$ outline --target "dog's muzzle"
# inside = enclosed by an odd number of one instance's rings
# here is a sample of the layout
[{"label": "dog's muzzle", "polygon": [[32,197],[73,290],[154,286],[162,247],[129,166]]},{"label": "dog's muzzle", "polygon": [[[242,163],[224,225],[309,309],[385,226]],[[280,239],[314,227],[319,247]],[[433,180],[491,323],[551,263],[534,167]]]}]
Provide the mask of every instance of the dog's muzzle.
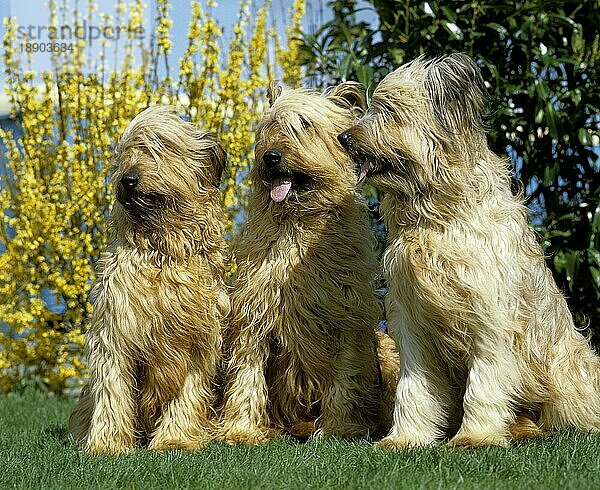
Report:
[{"label": "dog's muzzle", "polygon": [[280,166],[282,161],[282,151],[272,148],[264,152],[262,159],[267,170],[268,178],[267,178],[270,182],[270,195],[272,200],[277,203],[283,202],[289,193],[292,187],[292,175],[282,171]]},{"label": "dog's muzzle", "polygon": [[337,139],[341,145],[351,157],[354,165],[358,183],[362,182],[367,176],[371,168],[371,164],[367,160],[364,155],[356,151],[356,146],[352,135],[349,130],[338,134]]}]

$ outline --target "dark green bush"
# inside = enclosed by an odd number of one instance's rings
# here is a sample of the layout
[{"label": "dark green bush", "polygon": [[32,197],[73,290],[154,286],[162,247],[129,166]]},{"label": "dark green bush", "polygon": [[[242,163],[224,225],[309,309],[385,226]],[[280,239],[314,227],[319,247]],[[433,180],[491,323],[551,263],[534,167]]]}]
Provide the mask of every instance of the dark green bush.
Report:
[{"label": "dark green bush", "polygon": [[548,263],[559,285],[567,296],[578,325],[595,328],[596,342],[600,341],[600,179],[599,114],[600,46],[598,30],[600,23],[600,1],[509,0],[487,1],[438,0],[420,1],[398,0],[374,0],[359,2],[352,0],[328,1],[335,18],[303,37],[303,61],[314,85],[324,85],[347,79],[359,79],[371,92],[380,79],[392,69],[422,54],[431,56],[458,51],[465,52],[477,60],[489,85],[492,100],[489,117],[489,143],[497,153],[510,156],[516,175],[524,187],[534,226],[549,257]]}]

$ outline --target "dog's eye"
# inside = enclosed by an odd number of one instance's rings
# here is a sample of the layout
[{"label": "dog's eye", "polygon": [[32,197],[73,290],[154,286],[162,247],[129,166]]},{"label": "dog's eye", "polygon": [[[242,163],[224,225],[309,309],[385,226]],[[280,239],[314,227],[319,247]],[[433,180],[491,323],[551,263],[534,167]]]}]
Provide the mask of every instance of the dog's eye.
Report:
[{"label": "dog's eye", "polygon": [[300,124],[301,124],[303,130],[305,131],[310,128],[312,127],[312,125],[310,121],[305,117],[301,115],[299,115]]},{"label": "dog's eye", "polygon": [[374,114],[377,116],[381,116],[385,117],[394,113],[395,111],[394,105],[385,100],[379,100],[375,103],[373,103],[373,108],[375,109]]}]

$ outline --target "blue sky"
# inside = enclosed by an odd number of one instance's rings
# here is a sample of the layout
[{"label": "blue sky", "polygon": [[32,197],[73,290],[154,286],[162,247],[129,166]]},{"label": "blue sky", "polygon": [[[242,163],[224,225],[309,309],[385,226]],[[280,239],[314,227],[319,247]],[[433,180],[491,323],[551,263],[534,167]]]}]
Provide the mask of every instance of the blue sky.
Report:
[{"label": "blue sky", "polygon": [[[21,33],[26,33],[35,41],[42,43],[50,41],[47,27],[49,23],[49,17],[45,1],[35,0],[0,0],[0,15],[4,18],[10,16],[14,17],[21,28]],[[176,66],[175,62],[184,51],[187,44],[186,36],[191,12],[190,0],[170,0],[171,6],[170,15],[173,21],[173,26],[171,31],[173,46],[171,57],[171,66]],[[239,0],[220,0],[214,11],[214,15],[224,32],[223,43],[227,42],[239,10]],[[115,0],[97,0],[98,8],[93,22],[86,26],[86,44],[91,46],[92,56],[98,53],[99,45],[98,40],[92,38],[98,35],[99,13],[115,15]],[[288,12],[294,0],[272,0],[272,17],[275,21],[277,26],[283,28],[286,22],[281,18],[284,12]],[[32,69],[39,72],[50,68],[50,56],[46,53],[35,53],[33,61]],[[147,28],[143,36],[150,37],[155,0],[145,0],[147,7],[145,13]],[[85,4],[86,0],[79,0],[80,7]],[[4,27],[2,23],[0,30],[4,35]],[[0,74],[0,82],[4,80],[4,75]],[[16,43],[19,50],[21,40]],[[60,6],[63,0],[57,0]],[[206,0],[201,0],[202,4],[206,4]],[[75,1],[71,0],[70,4],[74,5]],[[262,0],[257,3],[262,6]]]},{"label": "blue sky", "polygon": [[[17,50],[25,49],[26,38],[22,34],[28,35],[34,43],[47,43],[52,41],[48,28],[50,23],[46,0],[0,0],[0,16],[3,20],[8,17],[13,17],[20,28],[15,46]],[[173,22],[171,33],[173,46],[169,59],[172,76],[177,77],[178,61],[187,47],[187,35],[191,12],[191,0],[171,0],[170,16]],[[218,7],[213,8],[213,14],[223,31],[223,35],[220,41],[223,53],[227,48],[233,26],[237,19],[240,7],[240,0],[217,0]],[[100,40],[93,38],[98,36],[100,21],[99,17],[101,13],[115,16],[115,0],[96,0],[98,7],[91,22],[85,26],[86,45],[89,49],[92,66],[100,51]],[[284,30],[293,0],[271,0],[271,20],[279,30]],[[144,0],[146,7],[144,14],[146,23],[143,39],[149,43],[154,21],[156,0]],[[52,69],[50,53],[37,51],[32,58],[31,69],[38,73]],[[6,77],[3,69],[0,69],[0,120],[9,114],[9,103],[3,89]],[[59,24],[71,27],[74,23],[68,15],[63,23],[59,16]],[[114,58],[113,49],[108,47],[107,60],[110,67]],[[326,0],[307,0],[307,4],[321,5]],[[0,39],[3,39],[5,31],[4,22],[0,22]],[[78,0],[79,8],[84,8],[88,0]],[[262,7],[263,0],[252,0],[252,3]],[[72,9],[77,0],[66,0]],[[59,6],[64,5],[64,0],[56,0]],[[204,8],[207,0],[200,0]],[[311,13],[311,5],[309,5],[306,12]],[[252,5],[251,12],[255,12],[256,8]],[[133,0],[125,0],[128,5]]]},{"label": "blue sky", "polygon": [[[33,41],[40,43],[49,43],[52,39],[48,31],[49,15],[46,5],[47,0],[0,0],[0,18],[13,17],[20,28],[19,34],[29,34]],[[191,0],[171,0],[170,16],[173,22],[171,33],[173,45],[169,60],[172,75],[176,78],[178,61],[187,47],[187,34],[191,12]],[[240,0],[217,0],[218,6],[213,9],[213,14],[223,31],[223,35],[220,41],[222,52],[226,52],[233,26],[239,14]],[[92,21],[85,27],[86,45],[90,47],[89,53],[93,64],[100,50],[100,41],[92,38],[98,35],[100,22],[99,13],[109,14],[115,17],[115,0],[96,0],[98,8]],[[304,20],[304,29],[310,31],[331,18],[331,11],[327,6],[328,0],[306,0],[306,14]],[[282,33],[288,23],[293,0],[271,0],[271,9],[269,23]],[[46,52],[38,52],[33,55],[31,69],[36,72],[51,70],[50,54]],[[149,41],[153,26],[156,0],[144,0],[146,7],[145,13],[146,25],[143,37]],[[3,89],[6,74],[0,69],[0,119],[8,114],[9,105]],[[374,22],[375,15],[370,8],[358,14],[361,19]],[[252,0],[251,13],[264,4],[264,0]],[[27,39],[17,39],[16,50],[24,49]],[[107,60],[112,67],[113,50],[108,47]],[[84,8],[88,0],[78,0],[79,8]],[[66,18],[65,25],[73,26],[72,16]],[[0,25],[0,35],[3,39],[5,29],[2,21]],[[73,8],[77,0],[66,0]],[[56,0],[59,6],[64,4],[64,0]],[[200,0],[202,5],[206,6],[206,0]],[[128,5],[133,0],[125,0]],[[367,3],[361,0],[358,5]],[[58,22],[63,25],[62,19]]]}]

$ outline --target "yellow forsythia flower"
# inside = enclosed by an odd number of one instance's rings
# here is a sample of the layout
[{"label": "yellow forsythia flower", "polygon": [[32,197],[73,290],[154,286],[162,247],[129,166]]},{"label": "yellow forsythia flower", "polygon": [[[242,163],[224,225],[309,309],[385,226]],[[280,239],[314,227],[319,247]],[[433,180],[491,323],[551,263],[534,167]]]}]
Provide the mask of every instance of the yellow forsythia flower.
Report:
[{"label": "yellow forsythia flower", "polygon": [[[51,390],[60,392],[80,384],[87,371],[81,352],[92,309],[88,296],[94,277],[94,264],[106,243],[106,220],[113,199],[106,179],[116,141],[130,120],[148,105],[160,102],[174,104],[194,122],[216,133],[229,155],[229,167],[224,177],[223,198],[227,213],[227,231],[234,234],[237,219],[244,207],[248,170],[253,158],[254,128],[261,114],[267,75],[267,1],[251,19],[250,0],[243,0],[227,53],[221,53],[219,45],[223,32],[211,14],[217,2],[191,2],[192,14],[188,30],[188,47],[179,62],[179,79],[174,81],[157,69],[172,49],[168,0],[156,0],[156,49],[135,33],[150,31],[144,23],[144,0],[117,0],[114,15],[98,14],[96,2],[87,2],[85,12],[78,11],[67,1],[48,0],[50,24],[56,27],[64,22],[64,16],[73,16],[66,21],[72,26],[91,25],[98,15],[100,24],[112,32],[119,26],[127,28],[118,40],[101,40],[102,49],[114,48],[116,59],[108,63],[104,55],[88,66],[85,42],[73,42],[73,51],[51,54],[53,69],[42,74],[23,69],[24,61],[16,48],[17,26],[12,19],[5,19],[4,62],[7,92],[14,118],[20,122],[20,136],[0,129],[0,136],[6,148],[0,192],[0,306],[0,392],[14,388],[24,374],[44,383]],[[280,69],[298,83],[300,72],[290,53]],[[291,34],[300,28],[304,2],[297,2]],[[286,49],[275,47],[279,52],[294,53],[293,39]]]}]

